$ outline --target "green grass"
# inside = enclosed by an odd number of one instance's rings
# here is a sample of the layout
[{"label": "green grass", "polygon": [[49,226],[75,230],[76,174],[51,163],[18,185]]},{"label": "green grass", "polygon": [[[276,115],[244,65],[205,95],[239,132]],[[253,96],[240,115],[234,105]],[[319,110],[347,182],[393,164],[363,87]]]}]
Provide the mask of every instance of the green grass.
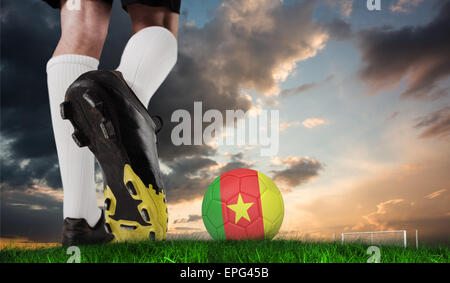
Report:
[{"label": "green grass", "polygon": [[[202,241],[181,240],[177,241],[133,243],[90,246],[81,246],[81,262],[90,263],[104,262],[143,263],[228,263],[365,263],[370,256],[366,254],[367,246],[350,244],[344,245],[332,243],[310,243],[288,240],[260,241]],[[381,253],[381,262],[386,263],[449,263],[449,247],[423,247],[418,249],[395,247],[380,247]],[[0,251],[0,262],[42,262],[46,263],[65,262],[71,256],[66,254],[66,248],[58,247],[54,248],[41,248],[33,250],[28,250],[17,248],[6,248]]]}]

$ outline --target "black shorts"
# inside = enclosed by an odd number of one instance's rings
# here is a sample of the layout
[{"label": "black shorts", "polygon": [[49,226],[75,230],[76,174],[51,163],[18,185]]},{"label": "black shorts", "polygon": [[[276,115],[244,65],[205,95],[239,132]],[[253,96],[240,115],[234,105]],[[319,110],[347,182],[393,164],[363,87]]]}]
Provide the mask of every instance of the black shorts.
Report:
[{"label": "black shorts", "polygon": [[[181,0],[121,0],[122,4],[122,6],[126,11],[126,6],[138,3],[151,6],[159,6],[157,7],[166,6],[172,11],[179,14],[180,10]],[[60,8],[60,6],[61,0],[42,0],[48,3],[51,7],[56,8]],[[102,1],[111,3],[114,1],[112,0],[88,0],[91,1]]]}]

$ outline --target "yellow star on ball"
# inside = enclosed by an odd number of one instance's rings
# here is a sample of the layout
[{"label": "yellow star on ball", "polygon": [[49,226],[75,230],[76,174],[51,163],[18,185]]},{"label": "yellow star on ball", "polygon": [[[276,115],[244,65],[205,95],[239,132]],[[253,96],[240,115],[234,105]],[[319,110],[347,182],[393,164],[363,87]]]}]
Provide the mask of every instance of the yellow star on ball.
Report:
[{"label": "yellow star on ball", "polygon": [[248,209],[255,203],[244,203],[244,202],[240,193],[239,192],[238,200],[236,204],[227,205],[227,207],[234,211],[236,215],[235,218],[235,223],[239,223],[238,222],[241,218],[245,218],[248,221],[250,221],[250,218],[248,214]]}]

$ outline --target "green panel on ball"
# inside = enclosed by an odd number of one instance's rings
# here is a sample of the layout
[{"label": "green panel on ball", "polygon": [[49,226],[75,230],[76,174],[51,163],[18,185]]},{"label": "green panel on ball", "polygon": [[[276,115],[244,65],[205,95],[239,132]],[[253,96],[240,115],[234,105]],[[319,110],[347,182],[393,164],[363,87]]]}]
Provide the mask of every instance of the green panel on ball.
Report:
[{"label": "green panel on ball", "polygon": [[220,177],[217,177],[208,188],[203,199],[202,206],[202,216],[205,227],[211,236],[216,240],[225,240],[225,234],[223,222],[222,207],[221,197],[220,190]]}]

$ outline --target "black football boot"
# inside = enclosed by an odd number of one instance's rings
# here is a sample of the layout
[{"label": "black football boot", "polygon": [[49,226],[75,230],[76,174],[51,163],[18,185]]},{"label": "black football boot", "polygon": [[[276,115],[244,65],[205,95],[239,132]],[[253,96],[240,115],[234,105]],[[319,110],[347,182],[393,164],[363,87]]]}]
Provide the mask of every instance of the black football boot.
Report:
[{"label": "black football boot", "polygon": [[99,162],[103,175],[105,199],[106,230],[114,235],[116,242],[149,240],[162,240],[166,238],[168,219],[165,195],[158,159],[156,144],[156,127],[147,110],[128,86],[120,73],[115,71],[91,71],[82,75],[71,85],[66,93],[65,101],[61,105],[61,118],[70,120],[75,129],[72,137],[79,147],[87,146],[93,153]]},{"label": "black football boot", "polygon": [[106,231],[105,226],[105,218],[103,210],[101,217],[97,223],[94,227],[90,227],[85,219],[64,218],[63,226],[62,245],[65,246],[69,246],[86,245],[107,243],[113,240],[114,236]]}]

